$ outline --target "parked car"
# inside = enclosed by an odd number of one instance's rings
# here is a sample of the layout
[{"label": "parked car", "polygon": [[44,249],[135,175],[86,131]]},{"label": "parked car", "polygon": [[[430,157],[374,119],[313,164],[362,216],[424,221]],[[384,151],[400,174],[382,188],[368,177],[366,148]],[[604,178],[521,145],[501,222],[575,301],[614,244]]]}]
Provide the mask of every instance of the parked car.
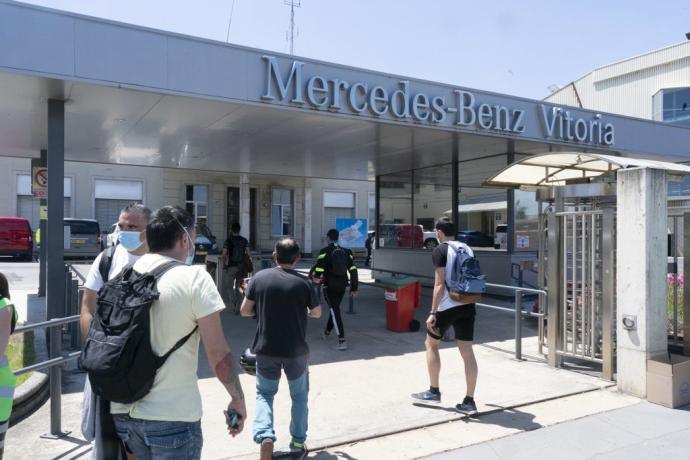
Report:
[{"label": "parked car", "polygon": [[429,249],[433,249],[439,245],[440,243],[437,237],[436,231],[432,231],[425,231],[423,232],[424,244],[423,243],[424,248]]},{"label": "parked car", "polygon": [[103,245],[101,233],[99,225],[96,220],[90,219],[64,218],[64,226],[70,228],[70,247],[63,250],[66,258],[94,258],[103,250]]},{"label": "parked car", "polygon": [[458,232],[457,240],[462,242],[472,247],[492,247],[494,244],[494,238],[482,232],[474,230],[466,230]]},{"label": "parked car", "polygon": [[194,263],[205,263],[206,257],[209,254],[219,254],[220,252],[218,248],[216,237],[211,232],[207,225],[203,224],[197,224],[196,227],[195,250]]},{"label": "parked car", "polygon": [[424,231],[422,225],[412,224],[384,224],[380,226],[380,237],[383,241],[382,247],[386,248],[390,247],[407,248],[413,248],[420,249],[424,247]]},{"label": "parked car", "polygon": [[0,216],[0,256],[11,256],[20,260],[31,261],[33,257],[33,235],[28,219],[21,217],[10,217]]},{"label": "parked car", "polygon": [[494,249],[507,249],[507,224],[500,224],[496,226],[494,238]]}]

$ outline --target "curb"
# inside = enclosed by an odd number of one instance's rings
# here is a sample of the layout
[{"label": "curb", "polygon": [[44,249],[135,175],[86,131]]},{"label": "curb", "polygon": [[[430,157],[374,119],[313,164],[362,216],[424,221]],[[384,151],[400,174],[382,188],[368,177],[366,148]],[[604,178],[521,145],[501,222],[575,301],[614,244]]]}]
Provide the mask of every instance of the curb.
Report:
[{"label": "curb", "polygon": [[32,414],[46,402],[49,398],[49,379],[47,374],[39,372],[34,372],[28,380],[16,388],[13,406],[10,421],[10,426],[17,424]]}]

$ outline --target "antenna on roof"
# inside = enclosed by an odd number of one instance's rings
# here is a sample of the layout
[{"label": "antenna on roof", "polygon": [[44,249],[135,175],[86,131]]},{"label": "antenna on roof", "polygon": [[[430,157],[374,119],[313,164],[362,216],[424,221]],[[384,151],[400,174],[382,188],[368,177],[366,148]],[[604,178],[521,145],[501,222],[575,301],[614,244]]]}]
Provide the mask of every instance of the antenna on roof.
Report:
[{"label": "antenna on roof", "polygon": [[301,5],[301,0],[283,0],[284,4],[291,7],[291,16],[289,36],[290,48],[290,55],[294,54],[294,43],[295,33],[294,28],[295,24],[294,19],[294,11],[295,7],[299,8]]},{"label": "antenna on roof", "polygon": [[685,34],[686,38],[686,39],[690,40],[690,32],[689,32]]},{"label": "antenna on roof", "polygon": [[549,93],[554,93],[560,89],[560,86],[556,84],[552,84],[547,87],[547,89],[551,92]]}]

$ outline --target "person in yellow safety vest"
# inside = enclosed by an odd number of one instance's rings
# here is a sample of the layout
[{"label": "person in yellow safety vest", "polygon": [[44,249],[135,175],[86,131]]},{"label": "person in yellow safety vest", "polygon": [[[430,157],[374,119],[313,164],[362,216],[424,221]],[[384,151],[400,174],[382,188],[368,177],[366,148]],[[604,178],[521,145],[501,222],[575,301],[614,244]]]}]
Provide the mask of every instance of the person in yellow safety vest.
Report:
[{"label": "person in yellow safety vest", "polygon": [[3,456],[5,435],[8,428],[13,402],[16,378],[9,366],[8,358],[5,354],[10,336],[16,326],[17,318],[17,313],[10,299],[8,279],[0,272],[0,460]]},{"label": "person in yellow safety vest", "polygon": [[35,238],[34,239],[36,244],[39,245],[40,245],[41,240],[41,236],[40,227],[36,230],[35,234]]}]

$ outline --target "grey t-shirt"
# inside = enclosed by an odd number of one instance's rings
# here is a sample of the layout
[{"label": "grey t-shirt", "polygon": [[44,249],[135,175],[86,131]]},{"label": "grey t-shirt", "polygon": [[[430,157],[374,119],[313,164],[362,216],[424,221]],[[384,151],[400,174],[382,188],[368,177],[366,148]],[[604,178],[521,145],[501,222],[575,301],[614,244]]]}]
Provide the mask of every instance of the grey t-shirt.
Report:
[{"label": "grey t-shirt", "polygon": [[256,313],[258,321],[257,330],[252,348],[254,353],[278,357],[292,357],[307,354],[309,350],[305,339],[307,323],[306,308],[312,309],[319,306],[319,300],[314,288],[305,276],[293,270],[274,267],[275,268],[261,270],[252,278],[247,289],[246,298],[255,302]]}]

